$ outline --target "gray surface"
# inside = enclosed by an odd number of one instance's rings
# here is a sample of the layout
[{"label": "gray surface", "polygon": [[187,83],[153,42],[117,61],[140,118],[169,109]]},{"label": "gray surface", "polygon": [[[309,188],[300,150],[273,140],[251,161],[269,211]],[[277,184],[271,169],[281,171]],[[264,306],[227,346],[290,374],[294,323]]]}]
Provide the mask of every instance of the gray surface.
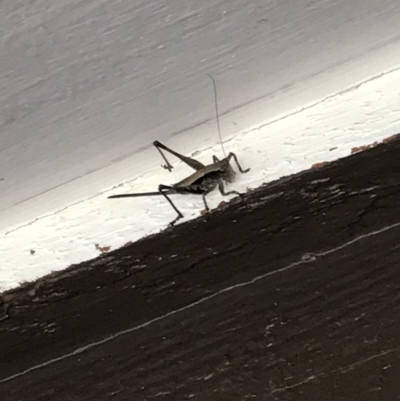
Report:
[{"label": "gray surface", "polygon": [[[0,16],[0,158],[1,198],[0,211],[3,221],[16,213],[25,218],[30,207],[32,215],[45,211],[50,201],[34,199],[40,194],[58,187],[51,206],[74,200],[104,186],[101,175],[94,175],[91,184],[68,188],[64,184],[108,165],[156,139],[161,139],[214,116],[209,80],[204,74],[211,73],[217,78],[222,112],[264,96],[269,96],[341,63],[345,63],[387,43],[397,40],[400,5],[395,1],[383,0],[378,3],[372,0],[346,1],[244,1],[195,1],[175,0],[170,2],[77,0],[67,1],[39,0],[28,3],[24,0],[2,0]],[[29,199],[22,209],[12,207]]]}]

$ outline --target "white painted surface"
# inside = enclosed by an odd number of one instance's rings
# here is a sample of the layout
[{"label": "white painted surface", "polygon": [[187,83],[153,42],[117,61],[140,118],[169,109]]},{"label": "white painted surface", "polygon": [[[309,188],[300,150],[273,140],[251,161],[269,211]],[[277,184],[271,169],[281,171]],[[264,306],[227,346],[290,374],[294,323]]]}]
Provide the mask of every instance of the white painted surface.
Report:
[{"label": "white painted surface", "polygon": [[[348,154],[352,146],[361,145],[399,132],[399,43],[400,2],[392,1],[261,1],[237,0],[218,2],[176,0],[172,2],[76,0],[67,2],[39,0],[30,3],[20,0],[3,0],[0,6],[1,61],[0,66],[0,179],[1,196],[0,213],[0,290],[97,255],[94,243],[113,248],[162,228],[175,214],[161,199],[106,200],[103,191],[122,182],[127,183],[111,193],[153,190],[160,182],[171,183],[185,175],[188,170],[178,163],[173,175],[160,169],[159,155],[153,148],[144,148],[157,138],[186,155],[201,149],[197,157],[204,162],[210,159],[217,138],[215,129],[212,86],[206,73],[212,73],[217,80],[222,128],[228,150],[236,151],[243,165],[253,168],[247,176],[239,177],[235,189],[241,190],[308,167],[316,161],[330,160]],[[188,218],[198,216],[202,199],[174,197]],[[211,205],[217,205],[221,197],[216,193],[209,197]]]}]

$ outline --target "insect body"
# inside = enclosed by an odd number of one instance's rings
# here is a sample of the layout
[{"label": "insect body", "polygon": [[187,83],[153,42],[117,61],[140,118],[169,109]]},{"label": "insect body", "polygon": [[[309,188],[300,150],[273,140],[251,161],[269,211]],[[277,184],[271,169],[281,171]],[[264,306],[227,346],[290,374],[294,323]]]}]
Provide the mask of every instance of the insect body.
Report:
[{"label": "insect body", "polygon": [[213,155],[213,164],[205,165],[194,159],[182,155],[170,149],[157,140],[153,143],[160,152],[166,163],[163,167],[171,171],[172,167],[163,153],[161,149],[166,151],[174,155],[194,169],[196,170],[193,174],[173,185],[168,185],[160,184],[158,188],[158,192],[151,192],[131,194],[125,194],[109,196],[109,198],[135,197],[163,195],[177,213],[177,217],[170,223],[170,226],[174,225],[180,218],[184,218],[182,214],[169,197],[169,195],[178,194],[184,195],[189,194],[202,195],[204,204],[207,211],[210,211],[206,199],[206,195],[212,191],[218,186],[220,193],[224,196],[233,194],[242,195],[236,191],[225,192],[223,181],[230,183],[234,181],[236,174],[229,162],[234,159],[241,173],[247,173],[250,169],[243,170],[240,165],[236,156],[234,153],[229,153],[227,157],[221,160]]}]

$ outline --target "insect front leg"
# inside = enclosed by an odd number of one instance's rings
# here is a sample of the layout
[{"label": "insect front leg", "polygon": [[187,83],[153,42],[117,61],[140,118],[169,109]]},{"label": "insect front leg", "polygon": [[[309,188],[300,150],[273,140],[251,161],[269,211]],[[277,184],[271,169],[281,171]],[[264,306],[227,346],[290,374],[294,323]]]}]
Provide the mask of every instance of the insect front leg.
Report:
[{"label": "insect front leg", "polygon": [[216,188],[217,184],[217,181],[215,180],[211,180],[206,183],[203,184],[203,188],[204,192],[202,193],[202,197],[206,212],[208,213],[210,210],[206,199],[206,195],[207,195]]},{"label": "insect front leg", "polygon": [[233,190],[234,191],[225,192],[224,187],[224,185],[221,179],[218,179],[218,188],[221,194],[221,195],[225,196],[229,195],[233,195],[234,194],[239,196],[243,196],[242,194],[238,192]]},{"label": "insect front leg", "polygon": [[204,166],[204,165],[198,161],[194,159],[187,157],[176,152],[164,145],[158,141],[154,141],[153,144],[157,149],[160,153],[166,163],[167,164],[162,166],[162,167],[171,171],[173,167],[168,161],[165,156],[161,150],[161,149],[166,151],[170,153],[178,158],[186,164],[192,168],[197,171],[205,167]]},{"label": "insect front leg", "polygon": [[238,161],[237,157],[234,153],[230,152],[227,158],[227,159],[229,163],[229,160],[233,157],[236,163],[238,168],[241,173],[246,173],[251,170],[249,169],[251,168],[249,168],[245,170],[242,169]]}]

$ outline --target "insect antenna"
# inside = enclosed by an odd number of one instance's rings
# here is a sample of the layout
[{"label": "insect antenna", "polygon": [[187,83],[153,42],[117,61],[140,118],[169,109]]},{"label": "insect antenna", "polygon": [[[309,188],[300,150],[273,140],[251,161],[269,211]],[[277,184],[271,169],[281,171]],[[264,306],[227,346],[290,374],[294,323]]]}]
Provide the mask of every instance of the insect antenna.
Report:
[{"label": "insect antenna", "polygon": [[223,145],[221,133],[219,118],[218,103],[217,94],[217,90],[215,81],[212,75],[208,73],[207,74],[211,79],[213,83],[214,88],[215,108],[216,114],[216,118],[218,130],[219,137],[222,150],[225,158],[226,158],[226,153]]}]

